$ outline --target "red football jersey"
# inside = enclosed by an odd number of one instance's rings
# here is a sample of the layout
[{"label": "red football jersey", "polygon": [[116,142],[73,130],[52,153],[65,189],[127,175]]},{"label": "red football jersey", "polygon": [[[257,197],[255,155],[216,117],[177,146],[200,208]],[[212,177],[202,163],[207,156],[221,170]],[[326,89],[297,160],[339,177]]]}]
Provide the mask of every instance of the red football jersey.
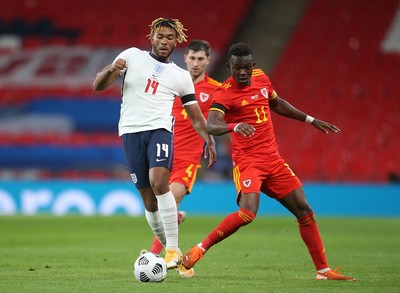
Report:
[{"label": "red football jersey", "polygon": [[273,128],[269,106],[269,101],[277,97],[277,95],[267,75],[260,69],[253,69],[251,80],[251,85],[239,88],[236,82],[231,76],[224,82],[222,86],[215,91],[213,103],[219,104],[225,107],[225,119],[226,123],[239,123],[241,122],[253,125],[256,130],[253,136],[249,138],[233,132],[231,133],[233,149],[232,156],[235,165],[242,162],[269,161],[280,158]]},{"label": "red football jersey", "polygon": [[[174,136],[174,159],[182,159],[184,158],[190,160],[194,157],[200,161],[204,146],[204,141],[198,133],[194,129],[180,99],[176,97],[171,114],[175,117]],[[211,78],[207,74],[203,80],[195,84],[195,94],[200,108],[206,120],[208,116],[208,112],[212,102],[215,89],[221,85],[221,83]]]}]

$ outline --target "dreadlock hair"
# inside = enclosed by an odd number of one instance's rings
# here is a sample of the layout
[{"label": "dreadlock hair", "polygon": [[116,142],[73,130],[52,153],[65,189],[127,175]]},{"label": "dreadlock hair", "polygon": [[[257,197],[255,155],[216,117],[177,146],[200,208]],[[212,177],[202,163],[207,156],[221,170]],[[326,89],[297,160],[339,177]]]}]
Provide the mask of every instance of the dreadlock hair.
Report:
[{"label": "dreadlock hair", "polygon": [[188,45],[185,49],[185,54],[188,54],[190,50],[194,51],[195,52],[204,51],[207,57],[209,57],[211,52],[211,50],[209,42],[205,40],[194,39],[190,41]]},{"label": "dreadlock hair", "polygon": [[150,38],[152,38],[156,32],[160,27],[166,27],[172,29],[176,32],[177,41],[180,43],[187,41],[184,31],[188,30],[184,28],[182,23],[177,19],[169,19],[160,17],[156,19],[149,25],[150,29],[150,34],[146,36]]},{"label": "dreadlock hair", "polygon": [[228,53],[228,59],[232,57],[230,56],[245,56],[252,55],[252,51],[251,46],[245,43],[236,43],[229,48]]}]

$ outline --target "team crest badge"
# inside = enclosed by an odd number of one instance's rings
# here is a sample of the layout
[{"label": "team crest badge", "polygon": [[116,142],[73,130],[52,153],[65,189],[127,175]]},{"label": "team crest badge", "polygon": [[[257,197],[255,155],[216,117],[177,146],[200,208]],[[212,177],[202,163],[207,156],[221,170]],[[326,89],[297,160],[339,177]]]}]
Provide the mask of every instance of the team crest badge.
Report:
[{"label": "team crest badge", "polygon": [[264,97],[268,99],[268,92],[266,88],[262,88],[260,91]]},{"label": "team crest badge", "polygon": [[201,92],[200,91],[199,99],[200,97],[200,101],[204,103],[205,102],[209,99],[209,94]]},{"label": "team crest badge", "polygon": [[133,174],[130,174],[133,182],[135,185],[137,182],[137,178],[135,173],[131,173]]},{"label": "team crest badge", "polygon": [[243,185],[246,187],[249,187],[251,184],[251,179],[248,179],[243,181]]},{"label": "team crest badge", "polygon": [[155,73],[159,75],[160,75],[164,72],[165,68],[165,67],[159,64],[156,64],[154,70]]}]

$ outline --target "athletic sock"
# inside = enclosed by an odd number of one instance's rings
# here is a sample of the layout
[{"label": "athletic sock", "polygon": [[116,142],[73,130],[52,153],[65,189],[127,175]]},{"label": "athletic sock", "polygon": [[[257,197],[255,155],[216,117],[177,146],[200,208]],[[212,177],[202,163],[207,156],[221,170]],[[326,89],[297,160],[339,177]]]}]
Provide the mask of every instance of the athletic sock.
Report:
[{"label": "athletic sock", "polygon": [[149,251],[156,254],[160,255],[164,247],[163,246],[156,236],[153,238],[153,242],[151,247]]},{"label": "athletic sock", "polygon": [[238,230],[239,228],[252,222],[256,215],[252,212],[241,207],[237,212],[231,214],[224,218],[220,223],[202,242],[200,246],[202,248],[206,251],[212,246],[216,244],[224,239],[228,237]]},{"label": "athletic sock", "polygon": [[175,199],[171,191],[161,195],[156,195],[157,199],[160,216],[163,224],[166,237],[166,248],[178,249],[178,225],[177,208]]},{"label": "athletic sock", "polygon": [[[163,246],[156,236],[155,236],[153,240],[152,246],[149,251],[156,254],[160,255],[162,251],[163,247]],[[182,218],[181,214],[178,213],[178,226],[180,223]]]},{"label": "athletic sock", "polygon": [[316,270],[320,270],[328,268],[326,256],[325,249],[322,242],[317,225],[314,213],[312,211],[311,213],[298,219],[298,223],[299,227],[300,235],[307,247],[314,264],[316,268]]},{"label": "athletic sock", "polygon": [[161,246],[166,245],[166,236],[164,231],[164,227],[161,219],[159,211],[154,212],[150,212],[146,210],[145,211],[145,216],[148,223],[156,237],[158,239]]}]

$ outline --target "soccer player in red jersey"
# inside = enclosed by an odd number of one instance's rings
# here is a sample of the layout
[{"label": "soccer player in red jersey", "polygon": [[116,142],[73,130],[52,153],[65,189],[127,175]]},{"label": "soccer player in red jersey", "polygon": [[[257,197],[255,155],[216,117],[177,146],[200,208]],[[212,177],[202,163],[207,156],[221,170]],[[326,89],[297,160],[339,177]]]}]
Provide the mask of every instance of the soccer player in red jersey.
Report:
[{"label": "soccer player in red jersey", "polygon": [[[171,115],[175,117],[174,128],[174,152],[173,167],[170,176],[169,183],[170,189],[174,196],[178,207],[185,196],[191,192],[197,176],[197,171],[201,166],[201,158],[204,151],[204,141],[202,137],[198,135],[193,127],[180,99],[175,99]],[[188,70],[192,78],[195,88],[195,94],[200,108],[205,118],[207,119],[213,96],[215,89],[221,85],[221,83],[209,77],[205,70],[210,61],[211,48],[208,42],[204,40],[192,40],[185,49],[184,60]],[[155,237],[150,251],[157,254],[161,253],[163,247],[159,240]],[[194,277],[194,271],[192,268],[188,270],[181,266],[178,269],[179,274],[184,277]],[[186,215],[183,211],[179,211],[178,216],[179,222],[183,220]],[[209,160],[209,168],[211,162]]]},{"label": "soccer player in red jersey", "polygon": [[327,262],[324,246],[316,222],[314,212],[307,202],[305,193],[300,181],[280,155],[274,133],[270,110],[289,118],[309,123],[326,134],[330,132],[336,133],[340,131],[336,126],[321,120],[312,117],[297,109],[278,96],[266,74],[260,69],[254,69],[255,63],[252,54],[251,47],[243,43],[231,45],[228,55],[228,69],[231,75],[215,93],[208,119],[207,128],[210,135],[220,135],[231,133],[233,148],[232,158],[234,163],[233,177],[237,192],[238,211],[227,216],[220,223],[203,241],[189,250],[183,257],[182,263],[187,269],[192,268],[208,249],[234,233],[241,227],[251,223],[255,218],[258,210],[261,192],[278,201],[296,217],[301,237],[307,247],[316,269],[316,280],[341,280],[354,281],[354,278],[342,275],[336,270],[330,269]]},{"label": "soccer player in red jersey", "polygon": [[[201,159],[204,149],[204,140],[196,133],[188,120],[188,117],[180,99],[176,99],[173,106],[173,110],[172,114],[175,118],[174,137],[174,156],[173,167],[170,177],[170,187],[179,206],[184,196],[190,193],[196,178],[197,171],[201,166]],[[206,71],[207,66],[210,62],[210,57],[211,49],[209,43],[204,40],[192,40],[185,49],[184,61],[191,76],[195,87],[195,94],[200,108],[205,118],[208,119],[208,113],[212,102],[214,90],[221,85],[221,83],[209,77]]]}]

